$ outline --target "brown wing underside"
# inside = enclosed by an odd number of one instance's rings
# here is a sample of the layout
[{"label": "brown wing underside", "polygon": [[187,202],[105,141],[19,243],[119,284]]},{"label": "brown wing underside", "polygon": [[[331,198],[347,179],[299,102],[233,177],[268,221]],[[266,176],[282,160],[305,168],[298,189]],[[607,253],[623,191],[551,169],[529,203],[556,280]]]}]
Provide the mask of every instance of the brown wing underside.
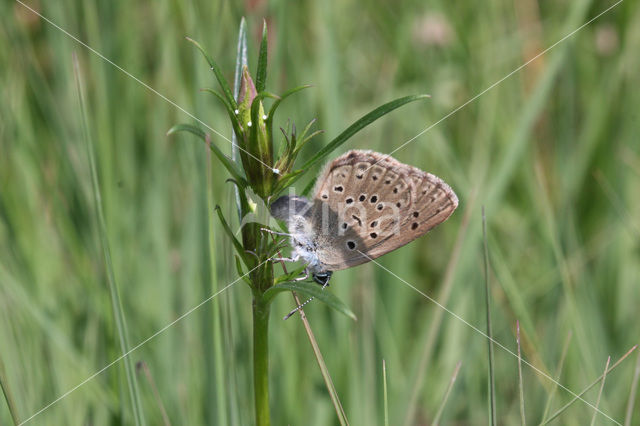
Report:
[{"label": "brown wing underside", "polygon": [[447,219],[457,207],[459,201],[451,188],[438,177],[376,152],[355,150],[347,153],[330,163],[319,176],[314,195],[315,206],[312,221],[325,221],[324,235],[318,249],[319,260],[330,270],[339,270],[354,266],[379,257],[416,239]]}]

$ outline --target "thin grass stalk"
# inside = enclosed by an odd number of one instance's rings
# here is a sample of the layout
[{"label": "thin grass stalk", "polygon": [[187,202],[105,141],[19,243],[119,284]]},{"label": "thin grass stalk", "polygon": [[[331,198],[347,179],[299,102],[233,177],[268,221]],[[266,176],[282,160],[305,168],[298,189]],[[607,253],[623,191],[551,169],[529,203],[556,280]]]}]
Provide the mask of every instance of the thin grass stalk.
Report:
[{"label": "thin grass stalk", "polygon": [[20,425],[19,419],[14,400],[11,393],[7,383],[5,369],[4,364],[0,358],[0,387],[9,410],[10,415],[14,425]]},{"label": "thin grass stalk", "polygon": [[627,403],[624,426],[631,426],[631,422],[633,414],[635,401],[638,388],[638,384],[640,379],[640,351],[638,354],[633,377],[631,385],[631,389],[629,394],[629,398]]},{"label": "thin grass stalk", "polygon": [[[346,414],[342,405],[336,389],[333,383],[331,376],[327,367],[320,349],[304,311],[301,309],[299,310],[301,321],[302,321],[321,373],[337,416],[341,426],[348,426],[349,424]],[[297,307],[300,306],[300,300],[294,291],[293,295]]]},{"label": "thin grass stalk", "polygon": [[389,426],[389,418],[388,399],[387,378],[386,363],[384,359],[382,360],[383,382],[383,392],[384,414],[384,425]]},{"label": "thin grass stalk", "polygon": [[143,410],[137,380],[131,358],[128,354],[130,346],[128,336],[128,331],[113,267],[111,258],[109,245],[97,173],[84,98],[83,87],[77,56],[74,51],[73,56],[73,64],[83,128],[83,134],[87,150],[93,190],[95,207],[98,218],[98,229],[105,263],[112,307],[120,344],[120,348],[123,355],[128,388],[135,424],[140,426],[145,424]]},{"label": "thin grass stalk", "polygon": [[583,390],[581,393],[575,396],[566,404],[558,410],[551,415],[547,420],[542,422],[541,425],[544,425],[549,423],[559,416],[561,414],[577,400],[582,398],[582,396],[600,382],[606,374],[609,374],[627,358],[631,353],[637,349],[638,345],[635,345],[628,351],[602,375],[600,376]]},{"label": "thin grass stalk", "polygon": [[[298,312],[308,337],[317,361],[331,400],[339,420],[341,426],[348,426],[349,423],[331,377],[321,352],[318,345],[303,308],[299,308]],[[296,307],[301,307],[301,302],[296,292],[291,291]],[[289,274],[284,261],[279,261],[285,274]],[[282,257],[280,251],[278,257]]]},{"label": "thin grass stalk", "polygon": [[595,426],[595,421],[599,410],[598,409],[602,394],[607,374],[607,373],[611,358],[612,357],[608,356],[603,375],[602,374],[601,386],[600,386],[596,402],[594,411],[591,422],[591,426]]},{"label": "thin grass stalk", "polygon": [[552,385],[553,386],[548,396],[542,418],[541,423],[545,422],[550,409],[553,397],[557,389],[562,373],[564,362],[566,358],[568,351],[570,342],[573,334],[569,332],[566,338],[558,365],[556,369],[556,375]]},{"label": "thin grass stalk", "polygon": [[520,407],[521,421],[522,425],[525,426],[526,424],[525,410],[524,399],[523,380],[522,375],[522,366],[521,347],[520,330],[519,321],[516,322],[517,328],[517,345],[518,365],[519,391]]},{"label": "thin grass stalk", "polygon": [[490,404],[490,424],[494,426],[496,425],[496,413],[495,390],[494,361],[493,338],[491,323],[490,304],[489,277],[489,266],[487,242],[485,209],[483,204],[482,209],[482,228],[483,236],[484,258],[484,270],[485,292],[486,323],[487,327],[488,343],[489,369],[489,382]]},{"label": "thin grass stalk", "polygon": [[165,426],[171,426],[171,423],[167,413],[160,394],[158,390],[154,379],[148,366],[145,361],[139,361],[136,366],[138,372],[142,372],[151,390],[159,410]]},{"label": "thin grass stalk", "polygon": [[461,367],[461,361],[458,361],[455,368],[444,396],[439,408],[435,416],[433,421],[432,426],[438,426],[441,418],[443,414],[446,403],[447,402],[452,390],[458,374]]}]

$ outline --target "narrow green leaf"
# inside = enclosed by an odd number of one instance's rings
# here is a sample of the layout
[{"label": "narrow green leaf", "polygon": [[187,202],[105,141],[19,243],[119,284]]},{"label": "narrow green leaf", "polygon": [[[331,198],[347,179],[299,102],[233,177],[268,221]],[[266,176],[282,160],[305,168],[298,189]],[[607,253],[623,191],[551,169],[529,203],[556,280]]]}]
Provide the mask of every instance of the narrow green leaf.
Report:
[{"label": "narrow green leaf", "polygon": [[235,261],[235,264],[239,277],[242,277],[243,281],[247,283],[250,287],[252,287],[252,283],[251,282],[244,271],[242,267],[242,261],[239,256],[235,255],[234,257]]},{"label": "narrow green leaf", "polygon": [[204,141],[206,140],[206,133],[197,127],[193,125],[187,124],[177,124],[172,127],[167,131],[166,135],[169,136],[173,134],[181,131],[185,131],[191,133],[200,138]]},{"label": "narrow green leaf", "polygon": [[263,20],[263,30],[261,44],[260,43],[258,62],[256,76],[256,89],[259,93],[264,90],[266,85],[267,72],[268,52],[267,27],[266,20]]},{"label": "narrow green leaf", "polygon": [[320,150],[302,166],[302,169],[307,170],[314,165],[319,162],[353,136],[353,135],[379,118],[408,103],[418,100],[429,98],[429,95],[411,95],[394,100],[383,105],[377,108],[365,115],[350,126]]},{"label": "narrow green leaf", "polygon": [[272,192],[274,197],[278,195],[285,189],[291,185],[295,180],[307,170],[297,170],[290,173],[280,178],[277,184]]},{"label": "narrow green leaf", "polygon": [[233,245],[236,250],[238,255],[242,260],[246,267],[250,268],[250,264],[248,261],[246,252],[241,243],[237,239],[229,226],[222,213],[222,210],[218,204],[215,208],[217,214],[225,232],[230,239]]},{"label": "narrow green leaf", "polygon": [[307,266],[303,266],[290,272],[284,275],[282,275],[278,277],[274,280],[274,285],[278,285],[286,282],[290,282],[295,280],[297,278],[303,273],[306,267]]},{"label": "narrow green leaf", "polygon": [[[240,124],[237,116],[231,105],[229,104],[224,96],[215,90],[211,88],[204,88],[200,91],[212,94],[218,98],[223,104],[231,122],[234,130],[235,134],[240,134],[241,132]],[[233,145],[233,149],[237,149],[237,143],[232,141]]]},{"label": "narrow green leaf", "polygon": [[[245,188],[235,180],[233,178],[229,178],[224,182],[229,182],[233,184],[238,198],[238,205],[241,212],[249,212],[250,210],[249,203],[245,192]],[[243,215],[238,218],[242,219]]]},{"label": "narrow green leaf", "polygon": [[[246,180],[238,169],[235,162],[221,151],[217,146],[209,141],[209,147],[238,184],[243,188],[247,186]],[[206,133],[194,125],[186,124],[176,124],[167,131],[168,136],[181,131],[185,131],[194,134],[207,143],[208,139]]]},{"label": "narrow green leaf", "polygon": [[318,135],[324,133],[324,130],[317,130],[302,140],[296,147],[293,155],[297,155],[302,148],[313,138]]},{"label": "narrow green leaf", "polygon": [[186,37],[187,40],[195,45],[200,51],[203,55],[207,61],[211,69],[214,73],[218,82],[222,89],[230,105],[235,109],[237,108],[237,103],[226,80],[223,75],[218,65],[207,53],[198,42],[188,37]]},{"label": "narrow green leaf", "polygon": [[303,190],[302,195],[304,196],[308,196],[315,186],[315,185],[317,181],[317,176],[314,176]]},{"label": "narrow green leaf", "polygon": [[305,127],[299,137],[302,140],[304,140],[306,136],[306,135],[310,129],[317,120],[316,117],[309,121],[309,122]]},{"label": "narrow green leaf", "polygon": [[295,291],[317,299],[326,304],[333,309],[345,315],[354,320],[358,320],[353,312],[349,309],[347,305],[330,292],[321,288],[318,284],[305,282],[287,282],[269,288],[264,294],[265,301],[270,302],[276,294],[287,291]]},{"label": "narrow green leaf", "polygon": [[267,115],[266,126],[268,134],[272,134],[273,120],[275,113],[281,102],[291,95],[297,92],[307,88],[312,87],[311,85],[303,85],[291,89],[286,91],[274,102],[269,111]]}]

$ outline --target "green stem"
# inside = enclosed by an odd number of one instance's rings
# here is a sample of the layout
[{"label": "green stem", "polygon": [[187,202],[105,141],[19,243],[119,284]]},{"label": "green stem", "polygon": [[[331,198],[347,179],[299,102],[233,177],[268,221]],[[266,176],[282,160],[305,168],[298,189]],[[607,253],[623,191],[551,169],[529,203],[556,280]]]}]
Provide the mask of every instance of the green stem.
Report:
[{"label": "green stem", "polygon": [[268,325],[270,304],[264,302],[261,295],[256,295],[253,304],[253,350],[254,372],[254,390],[255,400],[256,426],[270,426],[268,380],[268,369],[269,365],[268,356]]}]

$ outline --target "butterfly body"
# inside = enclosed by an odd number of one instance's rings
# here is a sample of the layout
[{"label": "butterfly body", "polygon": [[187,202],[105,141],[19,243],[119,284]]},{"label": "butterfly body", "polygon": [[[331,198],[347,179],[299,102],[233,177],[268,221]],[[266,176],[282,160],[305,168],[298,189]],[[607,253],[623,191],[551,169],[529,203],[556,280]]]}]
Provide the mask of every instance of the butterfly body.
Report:
[{"label": "butterfly body", "polygon": [[458,205],[458,198],[448,185],[435,176],[376,152],[354,150],[346,153],[328,164],[318,178],[312,200],[298,196],[282,196],[271,205],[272,216],[287,222],[294,258],[303,259],[315,281],[326,285],[332,272],[358,265],[379,257],[416,239],[447,219]]}]

